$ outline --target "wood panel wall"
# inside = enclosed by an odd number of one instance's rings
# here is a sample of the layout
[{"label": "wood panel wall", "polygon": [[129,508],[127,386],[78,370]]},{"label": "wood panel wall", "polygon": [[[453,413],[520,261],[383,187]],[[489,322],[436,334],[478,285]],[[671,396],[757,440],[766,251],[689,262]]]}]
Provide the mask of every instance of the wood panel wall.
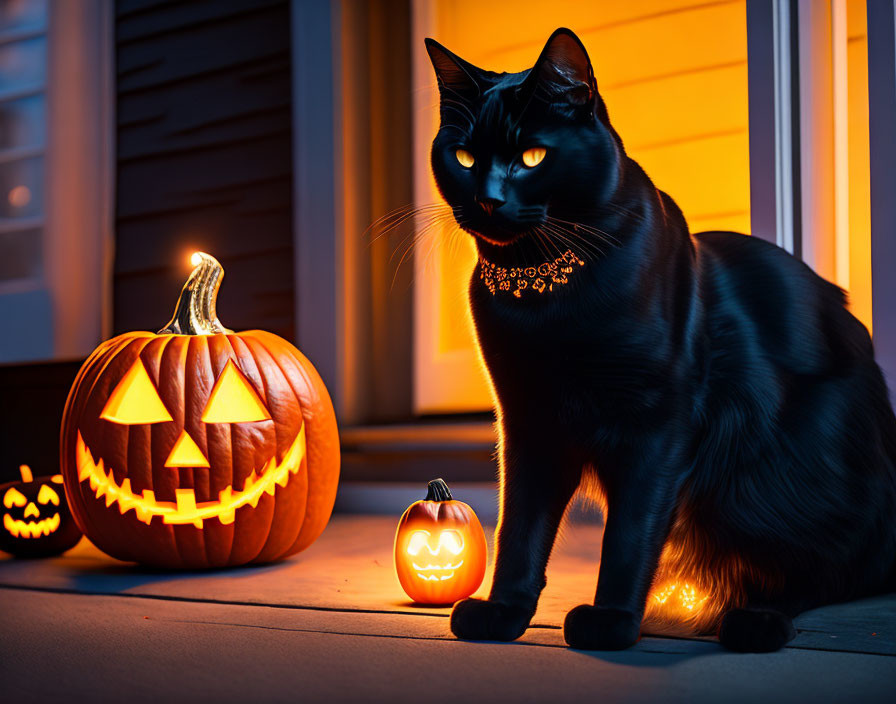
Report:
[{"label": "wood panel wall", "polygon": [[118,0],[115,21],[117,119],[116,250],[114,269],[113,326],[115,333],[137,329],[159,330],[168,320],[189,269],[189,254],[199,248],[219,258],[226,272],[218,304],[219,318],[231,329],[264,328],[292,340],[294,331],[292,204],[290,13],[288,0],[220,0],[200,2],[167,2],[163,0]]},{"label": "wood panel wall", "polygon": [[19,465],[26,464],[30,466],[35,476],[59,473],[59,439],[63,408],[70,388],[81,365],[79,361],[44,362],[16,365],[0,365],[0,484],[19,479]]}]

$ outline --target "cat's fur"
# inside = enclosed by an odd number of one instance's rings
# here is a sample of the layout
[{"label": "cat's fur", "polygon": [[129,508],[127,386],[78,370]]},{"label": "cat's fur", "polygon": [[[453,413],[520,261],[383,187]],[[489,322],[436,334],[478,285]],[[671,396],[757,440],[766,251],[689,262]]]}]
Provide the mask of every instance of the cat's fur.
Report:
[{"label": "cat's fur", "polygon": [[[488,600],[464,600],[454,607],[450,626],[460,638],[512,640],[527,628],[545,581],[546,563],[569,499],[580,486],[605,502],[606,522],[595,602],[572,609],[565,622],[567,643],[589,649],[624,649],[638,640],[643,619],[683,621],[695,632],[715,632],[729,648],[748,651],[776,650],[793,637],[792,616],[808,608],[894,589],[896,578],[896,422],[867,330],[845,309],[843,292],[783,250],[760,239],[723,231],[691,235],[681,211],[626,154],[600,97],[586,50],[572,32],[563,28],[552,35],[533,69],[511,75],[480,70],[427,39],[441,94],[441,125],[432,147],[432,166],[439,189],[485,260],[503,267],[537,265],[570,247],[586,262],[550,293],[489,291],[475,270],[468,290],[480,347],[494,387],[500,428],[501,504],[494,583]],[[700,606],[669,615],[649,591],[686,582],[708,600]],[[535,145],[548,149],[544,161],[531,169],[520,164],[520,152]],[[458,163],[456,148],[468,150],[477,160],[469,170]]]}]

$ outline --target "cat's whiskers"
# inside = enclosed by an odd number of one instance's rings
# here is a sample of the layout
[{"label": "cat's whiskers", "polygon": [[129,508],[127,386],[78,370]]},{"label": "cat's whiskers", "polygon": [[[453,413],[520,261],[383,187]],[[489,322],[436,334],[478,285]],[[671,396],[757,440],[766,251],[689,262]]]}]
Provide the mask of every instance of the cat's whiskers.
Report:
[{"label": "cat's whiskers", "polygon": [[[454,222],[452,226],[449,220],[441,223],[442,227],[432,229],[428,232],[422,234],[421,240],[429,239],[429,246],[425,253],[419,255],[419,266],[415,266],[415,274],[411,279],[412,286],[416,279],[416,271],[428,271],[435,263],[434,256],[438,250],[440,244],[445,247],[450,257],[455,247],[462,241],[462,220]],[[414,244],[414,250],[420,253],[422,241]],[[444,225],[451,225],[450,228]]]},{"label": "cat's whiskers", "polygon": [[562,238],[565,242],[582,247],[589,251],[594,255],[602,256],[605,252],[597,243],[581,234],[564,227],[552,223],[546,225],[557,237]]},{"label": "cat's whiskers", "polygon": [[446,204],[440,202],[416,206],[412,204],[406,205],[396,209],[382,216],[373,222],[364,232],[364,237],[376,232],[377,234],[370,240],[370,246],[385,235],[389,234],[406,222],[419,215],[445,212],[453,209]]},{"label": "cat's whiskers", "polygon": [[582,230],[600,237],[609,244],[613,244],[617,246],[621,246],[621,241],[613,235],[595,226],[577,222],[564,220],[553,216],[547,216],[548,220],[555,223],[572,226],[575,231]]},{"label": "cat's whiskers", "polygon": [[388,262],[391,265],[397,255],[401,252],[398,267],[399,269],[409,251],[411,251],[416,244],[418,239],[426,232],[428,228],[453,216],[453,213],[438,213],[428,215],[424,221],[415,220],[415,226],[402,239],[393,250]]},{"label": "cat's whiskers", "polygon": [[540,232],[536,230],[533,234],[535,235],[534,241],[539,250],[545,258],[549,260],[552,258],[548,249]]},{"label": "cat's whiskers", "polygon": [[407,261],[410,254],[415,251],[422,251],[422,245],[426,239],[430,239],[428,251],[421,261],[425,263],[429,261],[439,239],[438,235],[444,233],[444,224],[453,221],[457,222],[457,216],[454,208],[449,208],[450,212],[444,212],[430,215],[407,236],[393,253],[389,260],[391,264],[396,254],[401,250],[401,246],[405,245],[395,269],[391,285],[394,286],[398,273],[403,265]]},{"label": "cat's whiskers", "polygon": [[415,209],[395,216],[390,221],[384,222],[381,226],[381,230],[376,236],[372,238],[369,244],[372,245],[378,241],[383,236],[388,235],[394,232],[407,222],[422,215],[428,215],[437,213],[438,211],[434,209],[430,210],[419,210]]},{"label": "cat's whiskers", "polygon": [[570,240],[556,232],[554,232],[549,235],[559,242],[580,259],[587,263],[594,261],[601,254],[588,248],[583,248],[581,244]]},{"label": "cat's whiskers", "polygon": [[593,260],[595,257],[604,255],[604,251],[595,243],[579,234],[555,224],[546,222],[542,225],[552,236],[557,238],[576,253],[581,258],[585,260]]}]

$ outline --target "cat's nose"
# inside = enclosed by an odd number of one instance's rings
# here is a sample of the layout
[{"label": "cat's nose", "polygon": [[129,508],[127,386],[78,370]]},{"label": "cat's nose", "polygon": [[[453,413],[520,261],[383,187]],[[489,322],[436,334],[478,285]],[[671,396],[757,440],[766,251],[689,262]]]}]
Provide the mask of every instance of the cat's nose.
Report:
[{"label": "cat's nose", "polygon": [[484,197],[478,199],[479,204],[486,213],[486,214],[491,215],[494,211],[502,206],[505,202],[504,200],[497,198]]}]

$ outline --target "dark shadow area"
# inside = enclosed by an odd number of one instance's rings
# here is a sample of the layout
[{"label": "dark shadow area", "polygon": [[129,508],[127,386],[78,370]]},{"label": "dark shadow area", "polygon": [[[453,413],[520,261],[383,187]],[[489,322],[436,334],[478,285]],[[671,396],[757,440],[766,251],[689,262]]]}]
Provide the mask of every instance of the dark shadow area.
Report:
[{"label": "dark shadow area", "polygon": [[694,659],[710,657],[727,653],[718,643],[679,639],[659,639],[651,638],[642,640],[630,649],[622,651],[589,651],[569,649],[574,653],[596,659],[608,664],[630,668],[662,668],[675,666]]}]

